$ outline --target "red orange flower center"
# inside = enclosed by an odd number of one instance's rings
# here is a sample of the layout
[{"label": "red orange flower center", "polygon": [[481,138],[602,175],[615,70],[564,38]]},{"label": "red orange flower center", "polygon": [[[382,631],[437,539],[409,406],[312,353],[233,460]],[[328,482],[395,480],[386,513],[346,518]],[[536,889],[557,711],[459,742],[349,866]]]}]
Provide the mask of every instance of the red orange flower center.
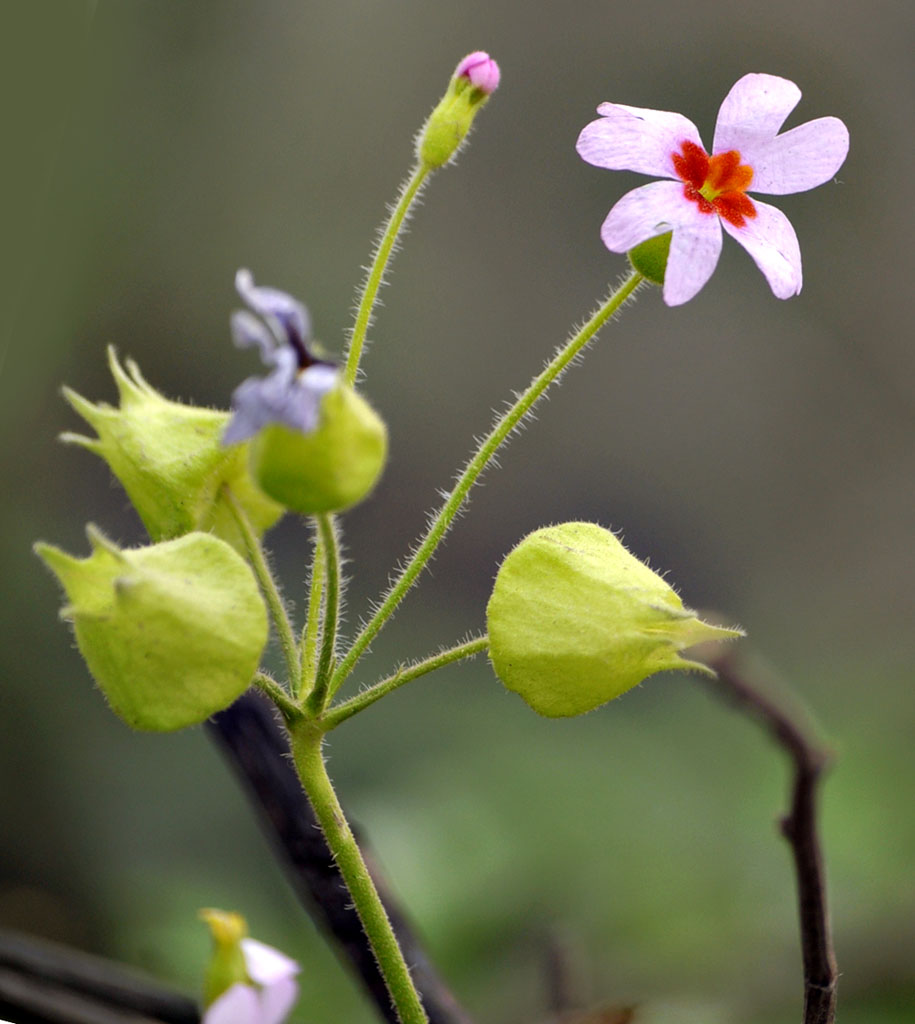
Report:
[{"label": "red orange flower center", "polygon": [[697,203],[701,212],[708,214],[715,213],[736,227],[743,227],[747,218],[756,218],[757,212],[752,202],[745,192],[752,180],[753,170],[751,166],[742,163],[739,151],[733,150],[709,156],[700,146],[688,140],[681,143],[681,152],[672,154],[672,160],[675,171],[684,183],[684,194],[686,198]]}]

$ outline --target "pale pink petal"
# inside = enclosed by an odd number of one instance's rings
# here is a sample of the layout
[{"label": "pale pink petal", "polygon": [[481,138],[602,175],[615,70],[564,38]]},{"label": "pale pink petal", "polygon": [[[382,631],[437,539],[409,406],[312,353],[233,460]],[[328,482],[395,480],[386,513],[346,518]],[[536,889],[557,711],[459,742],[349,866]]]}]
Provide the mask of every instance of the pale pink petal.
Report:
[{"label": "pale pink petal", "polygon": [[623,253],[646,240],[671,230],[683,223],[692,223],[696,215],[701,216],[696,205],[685,198],[682,182],[658,181],[637,188],[624,195],[615,205],[607,216],[601,228],[601,239],[611,252]]},{"label": "pale pink petal", "polygon": [[597,109],[601,117],[587,125],[580,133],[576,146],[579,156],[593,165],[612,170],[627,170],[670,178],[677,177],[672,161],[672,154],[680,152],[683,141],[690,141],[701,147],[702,143],[697,129],[693,123],[680,114],[608,103],[603,103]]},{"label": "pale pink petal", "polygon": [[739,228],[723,221],[724,229],[745,248],[768,281],[773,292],[778,298],[786,299],[800,293],[802,286],[802,267],[800,250],[796,234],[788,218],[779,210],[767,204],[754,200],[757,217],[746,220],[744,226]]},{"label": "pale pink petal", "polygon": [[293,960],[274,948],[252,938],[245,938],[240,941],[247,971],[253,981],[264,986],[270,985],[278,980],[295,976],[300,970],[299,965]]},{"label": "pale pink petal", "polygon": [[792,82],[786,79],[766,74],[752,73],[744,76],[733,86],[720,107],[713,143],[713,154],[736,149],[745,157],[745,148],[765,142],[776,135],[790,112],[794,109],[801,97],[800,89]]},{"label": "pale pink petal", "polygon": [[258,1019],[258,1024],[282,1024],[295,1003],[298,996],[298,984],[294,978],[284,978],[273,983],[263,989],[260,994],[260,1015]]},{"label": "pale pink petal", "polygon": [[202,1019],[202,1024],[261,1024],[261,1017],[258,994],[249,986],[241,983],[236,983],[214,1001],[206,1010]]},{"label": "pale pink petal", "polygon": [[774,138],[748,144],[741,152],[742,162],[753,167],[753,177],[747,191],[776,195],[800,192],[819,186],[833,177],[844,162],[849,148],[849,133],[843,122],[836,117],[824,117],[804,124]]},{"label": "pale pink petal", "polygon": [[674,230],[665,275],[663,297],[666,304],[672,306],[683,304],[695,296],[707,282],[716,267],[722,246],[722,237],[720,224],[718,216],[701,213],[696,205],[691,203],[696,212],[691,222],[682,224]]}]

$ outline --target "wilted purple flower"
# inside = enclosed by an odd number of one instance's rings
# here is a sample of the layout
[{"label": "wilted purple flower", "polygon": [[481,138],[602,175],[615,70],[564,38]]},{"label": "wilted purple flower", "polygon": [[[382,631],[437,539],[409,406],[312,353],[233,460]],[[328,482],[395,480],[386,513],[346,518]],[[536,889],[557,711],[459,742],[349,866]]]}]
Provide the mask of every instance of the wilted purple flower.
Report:
[{"label": "wilted purple flower", "polygon": [[600,236],[612,252],[626,252],[650,238],[672,231],[663,295],[667,305],[678,305],[691,299],[712,275],[721,251],[723,229],[748,251],[777,297],[784,299],[800,293],[802,282],[801,254],[794,229],[782,211],[747,195],[749,191],[780,196],[811,189],[829,180],[839,170],[848,152],[849,136],[846,126],[837,117],[818,118],[779,135],[780,128],[802,95],[795,83],[774,75],[746,74],[732,88],[720,107],[711,152],[705,152],[696,126],[680,114],[608,103],[598,106],[600,117],[581,131],[576,148],[583,159],[599,167],[656,175],[665,179],[639,187],[623,196],[605,219]]},{"label": "wilted purple flower", "polygon": [[236,310],[230,319],[233,339],[238,347],[258,347],[263,364],[273,369],[265,378],[247,378],[233,393],[232,406],[234,414],[223,435],[222,442],[227,445],[247,440],[268,424],[280,424],[301,433],[310,433],[318,426],[321,399],[337,385],[340,376],[335,364],[314,357],[308,349],[311,333],[310,321],[306,307],[286,293],[272,288],[255,286],[251,272],[243,268],[236,275],[236,290],[252,312]]},{"label": "wilted purple flower", "polygon": [[298,997],[296,976],[300,969],[297,963],[277,950],[254,939],[242,938],[240,944],[247,972],[254,985],[237,982],[220,995],[207,1009],[202,1019],[202,1024],[282,1024]]}]

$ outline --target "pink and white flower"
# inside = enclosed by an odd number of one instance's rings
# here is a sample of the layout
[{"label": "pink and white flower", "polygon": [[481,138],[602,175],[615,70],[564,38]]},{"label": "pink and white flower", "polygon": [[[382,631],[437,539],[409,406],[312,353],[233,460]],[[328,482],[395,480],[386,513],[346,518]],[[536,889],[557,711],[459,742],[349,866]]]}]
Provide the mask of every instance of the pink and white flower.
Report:
[{"label": "pink and white flower", "polygon": [[254,984],[235,983],[210,1004],[203,1017],[202,1024],[282,1024],[295,1003],[298,993],[297,975],[300,969],[297,963],[274,948],[251,938],[241,938],[240,943],[247,973]]},{"label": "pink and white flower", "polygon": [[600,236],[609,250],[622,253],[653,237],[673,232],[662,294],[667,305],[680,305],[695,296],[713,273],[722,248],[722,228],[747,250],[779,298],[786,299],[802,291],[801,253],[794,229],[782,211],[749,196],[747,192],[780,195],[810,190],[833,177],[845,160],[850,142],[847,127],[836,117],[824,117],[777,134],[802,95],[794,82],[769,74],[747,74],[733,86],[719,109],[711,153],[706,152],[695,124],[680,114],[609,103],[597,107],[600,118],[584,127],[577,142],[577,151],[589,164],[612,170],[630,170],[667,179],[638,187],[621,198],[604,221]]}]

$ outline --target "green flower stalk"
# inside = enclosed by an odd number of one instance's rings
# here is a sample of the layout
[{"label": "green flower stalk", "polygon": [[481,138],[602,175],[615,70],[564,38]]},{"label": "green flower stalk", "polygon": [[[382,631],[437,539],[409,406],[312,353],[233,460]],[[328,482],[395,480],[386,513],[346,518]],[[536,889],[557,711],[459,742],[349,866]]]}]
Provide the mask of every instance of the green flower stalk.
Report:
[{"label": "green flower stalk", "polygon": [[491,661],[504,686],[518,693],[536,712],[549,717],[573,716],[591,711],[635,686],[654,673],[682,668],[714,675],[704,664],[681,657],[679,651],[701,642],[739,637],[743,631],[718,627],[700,620],[661,577],[629,553],[612,533],[593,523],[573,522],[538,530],[524,538],[502,562],[487,609]]},{"label": "green flower stalk", "polygon": [[60,580],[69,602],[60,615],[71,621],[79,649],[110,706],[126,723],[139,730],[170,731],[198,723],[232,703],[251,684],[267,640],[268,629],[266,609],[251,569],[229,544],[212,535],[194,532],[178,539],[138,549],[122,550],[91,526],[86,529],[93,551],[87,559],[76,559],[51,544],[36,544],[35,551]]}]

